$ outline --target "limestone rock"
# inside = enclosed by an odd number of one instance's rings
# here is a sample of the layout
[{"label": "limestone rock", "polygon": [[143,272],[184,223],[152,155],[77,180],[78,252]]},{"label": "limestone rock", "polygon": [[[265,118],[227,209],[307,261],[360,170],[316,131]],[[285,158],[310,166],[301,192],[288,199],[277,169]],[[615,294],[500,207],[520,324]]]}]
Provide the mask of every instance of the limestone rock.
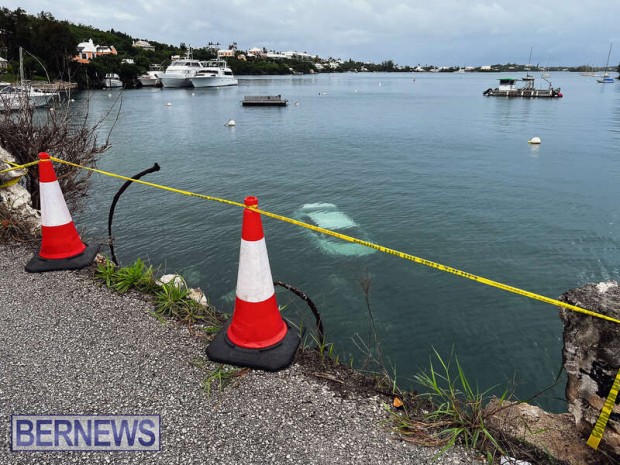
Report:
[{"label": "limestone rock", "polygon": [[590,448],[586,443],[586,439],[578,432],[574,422],[574,418],[570,413],[558,414],[549,413],[538,407],[526,403],[510,402],[505,401],[500,403],[499,399],[492,399],[484,410],[486,414],[492,413],[485,422],[487,427],[500,431],[513,441],[522,441],[533,446],[543,454],[551,456],[554,460],[573,465],[579,465],[612,464],[605,455]]},{"label": "limestone rock", "polygon": [[156,284],[161,286],[165,284],[172,283],[178,288],[186,288],[188,291],[188,298],[204,306],[207,306],[207,299],[203,291],[199,288],[188,288],[186,283],[183,277],[177,274],[170,274],[161,276],[157,281],[156,279]]},{"label": "limestone rock", "polygon": [[207,299],[203,291],[199,288],[192,288],[190,289],[189,290],[188,297],[192,300],[206,307],[207,305]]},{"label": "limestone rock", "polygon": [[185,281],[181,275],[175,274],[169,274],[163,275],[157,280],[156,279],[156,284],[161,286],[165,284],[173,283],[177,288],[182,288],[187,287]]},{"label": "limestone rock", "polygon": [[[564,324],[564,338],[563,359],[568,378],[566,392],[569,412],[573,415],[578,429],[585,438],[589,436],[597,420],[608,395],[620,365],[620,325],[561,308],[560,315]],[[590,284],[568,291],[558,299],[620,320],[620,288],[617,282],[606,282],[597,284]],[[620,395],[614,407],[599,447],[612,451],[620,456]]]},{"label": "limestone rock", "polygon": [[[18,183],[16,183],[0,189],[0,200],[8,209],[12,217],[27,227],[30,234],[34,236],[39,234],[41,227],[41,218],[39,212],[31,207],[31,197],[29,192]],[[19,178],[25,174],[27,170],[13,170],[0,175],[0,185]],[[0,147],[0,171],[11,167],[7,164],[3,160],[15,163],[16,159],[8,152]]]}]

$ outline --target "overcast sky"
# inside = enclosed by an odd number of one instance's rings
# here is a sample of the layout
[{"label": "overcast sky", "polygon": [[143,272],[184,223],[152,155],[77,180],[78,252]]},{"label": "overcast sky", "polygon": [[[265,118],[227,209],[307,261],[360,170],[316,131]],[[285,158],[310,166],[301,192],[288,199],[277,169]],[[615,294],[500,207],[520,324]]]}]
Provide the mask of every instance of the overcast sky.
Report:
[{"label": "overcast sky", "polygon": [[19,6],[31,15],[49,11],[56,19],[89,25],[105,30],[114,29],[138,38],[176,45],[183,43],[196,47],[203,47],[209,42],[218,42],[226,47],[234,41],[240,49],[259,47],[280,51],[297,50],[321,56],[375,62],[390,60],[401,65],[433,64],[439,66],[487,65],[506,62],[527,63],[531,47],[533,51],[531,63],[550,66],[590,64],[604,66],[611,42],[617,41],[609,64],[616,66],[620,60],[620,0],[265,0],[62,0],[52,1],[24,0],[20,1],[4,0],[1,5],[14,11]]}]

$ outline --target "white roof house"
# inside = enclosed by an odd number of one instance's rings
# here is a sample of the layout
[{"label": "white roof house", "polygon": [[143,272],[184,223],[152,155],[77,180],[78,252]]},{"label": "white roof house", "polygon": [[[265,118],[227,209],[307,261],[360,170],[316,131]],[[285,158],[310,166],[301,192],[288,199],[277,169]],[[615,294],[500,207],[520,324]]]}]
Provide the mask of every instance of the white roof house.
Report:
[{"label": "white roof house", "polygon": [[274,59],[284,59],[288,58],[287,56],[282,53],[276,52],[270,52],[265,55],[267,58]]},{"label": "white roof house", "polygon": [[263,53],[263,49],[261,48],[255,47],[248,50],[247,53],[250,56],[261,56]]},{"label": "white roof house", "polygon": [[149,41],[141,40],[137,40],[132,43],[132,47],[139,48],[144,50],[153,51],[155,50],[155,47],[148,42]]},{"label": "white roof house", "polygon": [[92,39],[87,40],[89,41],[82,42],[77,45],[78,55],[73,60],[83,63],[88,63],[92,59],[98,56],[109,54],[117,55],[116,49],[112,46],[105,46],[95,45]]},{"label": "white roof house", "polygon": [[89,41],[79,43],[77,46],[78,51],[81,53],[86,53],[90,52],[92,53],[96,53],[97,49],[97,45],[96,47],[92,39],[87,40]]},{"label": "white roof house", "polygon": [[217,56],[218,58],[227,57],[234,57],[235,55],[235,51],[233,50],[225,50],[221,49],[217,51]]},{"label": "white roof house", "polygon": [[287,51],[282,54],[289,58],[297,57],[298,58],[313,58],[313,56],[305,52],[291,51]]}]

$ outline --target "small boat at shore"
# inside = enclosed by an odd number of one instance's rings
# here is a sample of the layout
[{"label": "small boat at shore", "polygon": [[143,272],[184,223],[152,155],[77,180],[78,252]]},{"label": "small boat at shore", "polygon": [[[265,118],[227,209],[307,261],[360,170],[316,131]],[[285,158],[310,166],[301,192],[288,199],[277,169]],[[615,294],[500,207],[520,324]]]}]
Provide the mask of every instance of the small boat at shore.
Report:
[{"label": "small boat at shore", "polygon": [[[499,78],[499,85],[495,88],[490,88],[483,92],[484,96],[500,97],[513,98],[511,97],[530,98],[559,98],[563,97],[560,88],[554,88],[549,80],[542,78],[549,84],[548,88],[535,88],[535,78],[528,74],[521,79],[513,78]],[[525,84],[516,85],[520,80]]]},{"label": "small boat at shore", "polygon": [[123,84],[118,74],[114,73],[108,73],[105,75],[104,82],[104,87],[109,88],[119,88],[123,87]]},{"label": "small boat at shore", "polygon": [[16,111],[31,108],[39,108],[47,106],[51,100],[59,95],[57,92],[47,92],[34,89],[29,86],[21,86],[9,85],[0,89],[0,111]]},{"label": "small boat at shore", "polygon": [[161,86],[161,82],[158,76],[158,73],[162,73],[162,69],[160,65],[150,65],[149,70],[144,73],[138,77],[138,80],[143,87],[156,86]]},{"label": "small boat at shore", "polygon": [[[58,92],[53,90],[49,91],[34,87],[31,81],[27,81],[24,77],[23,54],[24,49],[20,46],[19,51],[20,64],[19,69],[19,84],[14,84],[4,83],[0,90],[0,111],[17,111],[27,109],[41,108],[47,106],[52,99],[59,96]],[[40,83],[37,85],[41,87],[51,84],[45,83]]]},{"label": "small boat at shore", "polygon": [[242,102],[242,106],[257,106],[261,107],[268,106],[287,106],[288,100],[282,98],[281,95],[262,95],[260,96],[245,96]]},{"label": "small boat at shore", "polygon": [[238,81],[234,76],[232,71],[228,66],[225,60],[212,60],[203,63],[204,68],[199,70],[190,80],[192,84],[195,88],[232,86],[238,85]]}]

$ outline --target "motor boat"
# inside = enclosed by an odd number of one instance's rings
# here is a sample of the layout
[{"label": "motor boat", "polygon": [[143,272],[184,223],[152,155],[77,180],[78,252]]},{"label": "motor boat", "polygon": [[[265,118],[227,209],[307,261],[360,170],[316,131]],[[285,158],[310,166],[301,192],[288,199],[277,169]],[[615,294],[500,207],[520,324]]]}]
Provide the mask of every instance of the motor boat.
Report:
[{"label": "motor boat", "polygon": [[138,77],[138,80],[142,86],[146,87],[153,86],[161,86],[161,82],[157,75],[163,72],[160,65],[151,65],[148,71]]},{"label": "motor boat", "polygon": [[50,92],[39,90],[33,87],[32,83],[24,78],[23,55],[23,47],[19,48],[20,65],[19,72],[20,78],[18,84],[13,85],[5,83],[0,89],[0,111],[16,111],[26,109],[38,108],[47,106],[51,100],[59,95],[57,92]]},{"label": "motor boat", "polygon": [[160,80],[163,87],[170,87],[175,88],[192,86],[191,79],[195,76],[197,72],[203,69],[206,62],[202,62],[192,58],[191,50],[190,48],[185,58],[174,60],[163,73],[157,73],[156,75]]},{"label": "motor boat", "polygon": [[[504,97],[541,98],[562,98],[561,88],[554,88],[549,80],[543,77],[542,79],[548,83],[548,88],[536,88],[534,82],[534,77],[528,73],[526,76],[520,79],[505,77],[499,78],[499,86],[495,88],[490,88],[483,92],[483,96]],[[523,81],[522,85],[517,85],[517,81]]]},{"label": "motor boat", "polygon": [[16,111],[24,109],[28,109],[45,107],[55,97],[59,94],[55,92],[45,92],[37,90],[28,85],[10,85],[0,88],[0,111]]},{"label": "motor boat", "polygon": [[228,66],[225,60],[212,60],[204,63],[204,68],[200,70],[190,79],[193,86],[197,88],[231,86],[238,85],[238,81],[234,76],[232,71]]},{"label": "motor boat", "polygon": [[109,88],[119,88],[123,87],[123,84],[118,74],[114,73],[108,73],[105,75],[104,82],[104,87]]}]

